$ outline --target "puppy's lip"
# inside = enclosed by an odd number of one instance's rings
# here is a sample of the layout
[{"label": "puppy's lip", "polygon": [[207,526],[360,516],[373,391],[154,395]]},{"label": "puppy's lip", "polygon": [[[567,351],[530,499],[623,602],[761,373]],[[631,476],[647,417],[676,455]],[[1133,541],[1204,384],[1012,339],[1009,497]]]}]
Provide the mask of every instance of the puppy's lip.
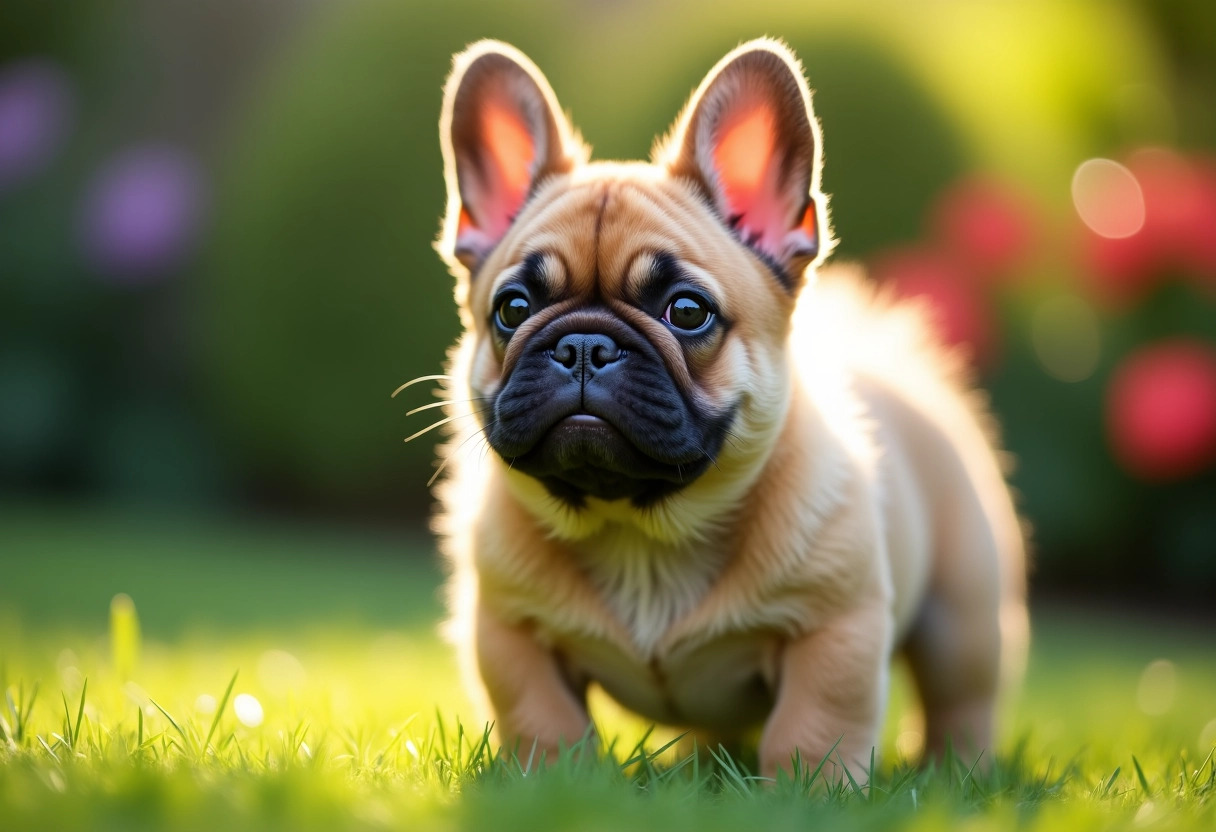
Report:
[{"label": "puppy's lip", "polygon": [[612,427],[609,422],[601,417],[589,413],[579,412],[568,416],[561,420],[555,427],[583,427],[606,428]]}]

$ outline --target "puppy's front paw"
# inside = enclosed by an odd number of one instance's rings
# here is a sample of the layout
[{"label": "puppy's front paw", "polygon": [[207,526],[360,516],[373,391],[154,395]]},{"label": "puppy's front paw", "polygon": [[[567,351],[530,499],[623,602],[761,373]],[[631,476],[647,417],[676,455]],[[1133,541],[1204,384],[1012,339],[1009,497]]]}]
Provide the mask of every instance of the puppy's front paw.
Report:
[{"label": "puppy's front paw", "polygon": [[777,738],[765,738],[759,750],[761,773],[764,777],[775,780],[782,776],[798,779],[807,778],[818,769],[816,784],[833,784],[851,778],[860,785],[868,781],[871,756],[874,746],[871,739],[846,743],[844,736],[836,743],[811,742],[803,745]]}]

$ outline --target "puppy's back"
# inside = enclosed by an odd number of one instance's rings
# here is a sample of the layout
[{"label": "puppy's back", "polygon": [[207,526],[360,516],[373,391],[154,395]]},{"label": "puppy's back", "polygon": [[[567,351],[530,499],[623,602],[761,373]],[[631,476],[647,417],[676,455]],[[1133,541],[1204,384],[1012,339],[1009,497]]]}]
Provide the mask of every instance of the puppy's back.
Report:
[{"label": "puppy's back", "polygon": [[[977,572],[991,572],[992,600],[1000,605],[1000,646],[1003,675],[1011,679],[1021,674],[1028,640],[1028,624],[1025,607],[1025,549],[1023,529],[1004,479],[1009,460],[1000,448],[998,432],[983,392],[975,388],[965,355],[942,345],[932,332],[924,303],[902,300],[871,284],[856,267],[832,266],[821,269],[817,282],[807,287],[794,318],[794,359],[807,367],[827,361],[846,374],[865,408],[879,453],[879,473],[889,528],[897,617],[914,618],[928,595],[956,584],[975,593]],[[968,534],[992,541],[990,546],[959,545],[958,540]],[[994,549],[994,556],[986,556],[976,548]],[[963,528],[968,524],[986,526],[975,531]]]}]

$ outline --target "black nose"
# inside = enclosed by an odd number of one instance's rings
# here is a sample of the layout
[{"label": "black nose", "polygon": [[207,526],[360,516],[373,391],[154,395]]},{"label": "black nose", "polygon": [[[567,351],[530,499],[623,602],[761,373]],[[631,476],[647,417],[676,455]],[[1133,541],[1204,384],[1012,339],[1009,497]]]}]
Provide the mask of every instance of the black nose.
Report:
[{"label": "black nose", "polygon": [[603,369],[621,358],[621,350],[614,340],[608,336],[600,334],[571,334],[562,337],[557,343],[552,354],[553,360],[578,375],[589,374]]}]

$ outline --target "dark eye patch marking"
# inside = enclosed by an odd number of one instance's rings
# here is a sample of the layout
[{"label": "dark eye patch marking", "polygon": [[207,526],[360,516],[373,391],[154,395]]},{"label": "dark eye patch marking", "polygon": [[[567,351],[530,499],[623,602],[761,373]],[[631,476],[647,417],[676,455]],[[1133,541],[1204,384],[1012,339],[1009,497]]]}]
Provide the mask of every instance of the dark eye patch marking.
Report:
[{"label": "dark eye patch marking", "polygon": [[561,292],[561,288],[557,280],[548,267],[546,254],[539,251],[534,251],[526,255],[515,276],[515,281],[526,287],[530,296],[538,308],[552,303]]},{"label": "dark eye patch marking", "polygon": [[653,255],[650,268],[637,284],[634,292],[636,305],[656,317],[661,313],[667,302],[673,285],[685,277],[673,255],[668,252],[659,252]]},{"label": "dark eye patch marking", "polygon": [[704,298],[708,303],[708,308],[720,322],[726,323],[722,318],[713,295],[685,270],[671,253],[660,251],[652,255],[650,267],[633,288],[633,299],[636,306],[654,318],[661,318],[672,298],[683,290]]}]

